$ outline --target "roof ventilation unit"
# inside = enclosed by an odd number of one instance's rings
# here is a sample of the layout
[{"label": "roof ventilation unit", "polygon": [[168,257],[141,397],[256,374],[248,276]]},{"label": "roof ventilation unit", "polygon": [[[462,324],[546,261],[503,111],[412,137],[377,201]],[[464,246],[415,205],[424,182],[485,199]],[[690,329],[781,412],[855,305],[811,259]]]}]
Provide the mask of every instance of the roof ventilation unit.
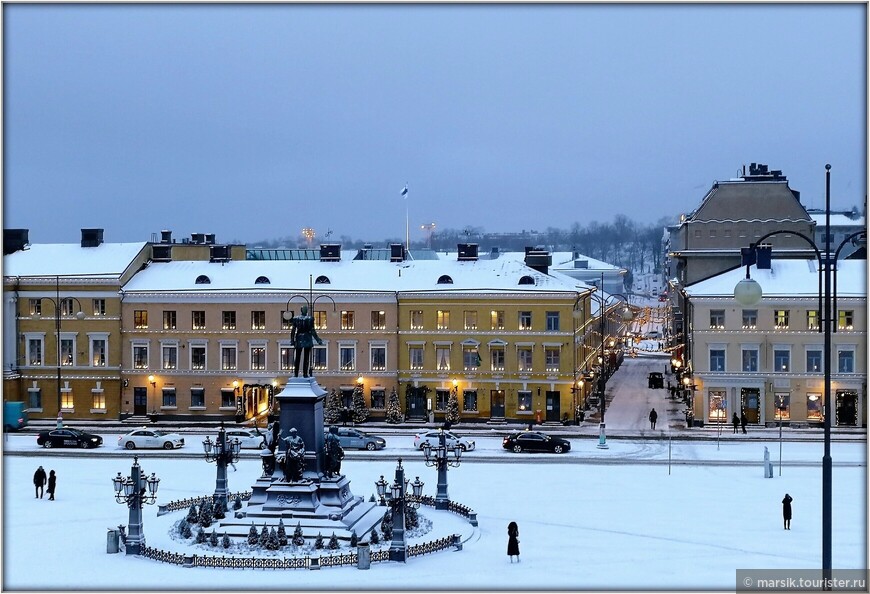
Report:
[{"label": "roof ventilation unit", "polygon": [[461,243],[457,244],[458,252],[458,261],[478,261],[478,244],[474,243]]},{"label": "roof ventilation unit", "polygon": [[83,229],[81,231],[81,247],[97,247],[103,243],[103,228]]},{"label": "roof ventilation unit", "polygon": [[341,248],[340,244],[320,244],[320,262],[339,262],[341,258],[340,257]]}]

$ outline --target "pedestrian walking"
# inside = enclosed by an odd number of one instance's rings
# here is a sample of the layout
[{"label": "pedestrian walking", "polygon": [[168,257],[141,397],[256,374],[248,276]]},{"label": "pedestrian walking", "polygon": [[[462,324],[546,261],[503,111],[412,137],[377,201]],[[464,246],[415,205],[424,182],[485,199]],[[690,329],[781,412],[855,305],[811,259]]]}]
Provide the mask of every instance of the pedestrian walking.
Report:
[{"label": "pedestrian walking", "polygon": [[40,465],[34,474],[33,480],[35,487],[35,492],[36,498],[42,498],[44,493],[44,487],[47,481],[46,471]]},{"label": "pedestrian walking", "polygon": [[653,407],[651,411],[649,414],[650,428],[654,430],[656,425],[657,417],[658,416],[656,411]]},{"label": "pedestrian walking", "polygon": [[742,433],[745,434],[747,433],[746,428],[747,422],[748,424],[748,419],[744,412],[741,412],[740,425],[741,423]]},{"label": "pedestrian walking", "polygon": [[50,496],[48,500],[55,500],[54,496],[56,487],[56,475],[54,470],[51,470],[49,474],[47,486],[47,491]]},{"label": "pedestrian walking", "polygon": [[517,562],[519,562],[519,553],[518,526],[515,521],[511,521],[508,526],[508,536],[509,536],[507,549],[507,553],[510,558],[512,564],[513,562],[513,556],[517,556]]},{"label": "pedestrian walking", "polygon": [[790,523],[792,516],[792,510],[791,503],[794,499],[787,493],[782,501],[783,509],[784,530],[790,530]]},{"label": "pedestrian walking", "polygon": [[738,433],[738,429],[740,425],[740,419],[736,413],[737,412],[735,412],[732,417],[733,431],[734,435]]}]

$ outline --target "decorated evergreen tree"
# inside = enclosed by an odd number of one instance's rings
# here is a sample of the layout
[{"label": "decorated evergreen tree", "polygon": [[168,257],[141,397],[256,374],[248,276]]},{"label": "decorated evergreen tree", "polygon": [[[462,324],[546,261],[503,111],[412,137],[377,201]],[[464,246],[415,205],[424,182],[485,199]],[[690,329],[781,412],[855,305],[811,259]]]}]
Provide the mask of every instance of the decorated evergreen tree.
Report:
[{"label": "decorated evergreen tree", "polygon": [[269,536],[266,548],[269,550],[276,550],[280,547],[279,541],[276,530],[273,526],[269,532]]},{"label": "decorated evergreen tree", "polygon": [[388,398],[386,413],[386,422],[393,424],[397,424],[401,422],[401,410],[399,397],[394,386]]},{"label": "decorated evergreen tree", "polygon": [[205,542],[207,537],[202,527],[200,526],[197,531],[196,536],[195,542],[198,544],[201,544]]},{"label": "decorated evergreen tree", "polygon": [[405,507],[405,529],[412,529],[418,527],[419,524],[418,519],[417,509],[406,504]]},{"label": "decorated evergreen tree", "polygon": [[233,507],[234,510],[239,510],[242,508],[242,504],[241,497],[237,495],[234,502]]},{"label": "decorated evergreen tree", "polygon": [[207,528],[212,524],[213,520],[213,509],[210,500],[206,499],[200,506],[199,515],[199,523],[203,528]]},{"label": "decorated evergreen tree", "polygon": [[369,418],[369,410],[366,404],[362,387],[358,385],[354,388],[352,402],[353,406],[352,413],[352,419],[354,423],[363,423]]},{"label": "decorated evergreen tree", "polygon": [[198,523],[198,512],[195,504],[191,504],[186,519],[188,523],[194,524]]},{"label": "decorated evergreen tree", "polygon": [[321,533],[318,533],[314,543],[314,548],[317,549],[323,549],[324,545],[323,538]]},{"label": "decorated evergreen tree", "polygon": [[381,523],[381,530],[384,536],[384,540],[392,540],[393,525],[392,516],[392,512],[388,511],[384,516]]},{"label": "decorated evergreen tree", "polygon": [[353,530],[351,536],[350,541],[350,545],[351,547],[355,547],[359,544],[359,539],[357,535],[355,530]]},{"label": "decorated evergreen tree", "polygon": [[265,522],[259,536],[257,544],[262,548],[267,548],[269,537],[269,530]]},{"label": "decorated evergreen tree", "polygon": [[219,501],[215,501],[212,506],[213,512],[213,516],[215,520],[220,520],[226,518],[225,509],[223,503]]},{"label": "decorated evergreen tree", "polygon": [[370,542],[372,545],[379,544],[380,540],[377,530],[373,528],[370,535]]},{"label": "decorated evergreen tree", "polygon": [[282,519],[279,519],[279,523],[277,531],[277,535],[279,543],[281,547],[288,545],[288,540],[285,528]]},{"label": "decorated evergreen tree", "polygon": [[304,539],[303,532],[301,528],[301,523],[297,523],[297,525],[294,531],[293,538],[293,544],[296,546],[304,546]]},{"label": "decorated evergreen tree", "polygon": [[334,531],[331,536],[327,545],[327,548],[331,550],[336,550],[340,548],[339,542],[337,537]]},{"label": "decorated evergreen tree", "polygon": [[221,543],[223,548],[225,549],[229,549],[231,545],[231,541],[226,532],[223,535]]},{"label": "decorated evergreen tree", "polygon": [[259,539],[259,535],[257,530],[253,522],[250,528],[247,541],[249,545],[256,545]]},{"label": "decorated evergreen tree", "polygon": [[215,531],[215,529],[214,528],[212,532],[209,536],[209,542],[210,546],[215,547],[217,547],[218,543],[218,537]]},{"label": "decorated evergreen tree", "polygon": [[341,398],[337,390],[333,388],[326,398],[324,406],[324,423],[327,425],[335,425],[341,422],[341,413],[342,407]]},{"label": "decorated evergreen tree", "polygon": [[445,419],[448,423],[453,424],[458,423],[460,418],[459,406],[457,388],[454,386],[449,394]]},{"label": "decorated evergreen tree", "polygon": [[190,523],[184,522],[183,526],[180,533],[183,538],[187,539],[192,538],[193,534]]}]

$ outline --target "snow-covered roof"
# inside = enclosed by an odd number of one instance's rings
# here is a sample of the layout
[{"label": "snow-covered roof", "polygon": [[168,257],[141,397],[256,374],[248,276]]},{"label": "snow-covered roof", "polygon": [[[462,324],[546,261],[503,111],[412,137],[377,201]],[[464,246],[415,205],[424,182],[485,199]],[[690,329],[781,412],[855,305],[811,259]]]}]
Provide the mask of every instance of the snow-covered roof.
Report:
[{"label": "snow-covered roof", "polygon": [[[831,214],[830,219],[830,223],[832,227],[862,227],[866,226],[866,219],[862,216],[856,219],[852,219],[845,215],[841,214]],[[826,214],[816,214],[814,213],[809,215],[816,223],[817,227],[817,231],[825,227],[826,218]]]},{"label": "snow-covered roof", "polygon": [[4,276],[90,276],[117,277],[121,275],[145,246],[146,242],[134,243],[103,243],[95,247],[81,247],[79,243],[59,244],[32,244],[26,249],[6,255],[3,260]]},{"label": "snow-covered roof", "polygon": [[[764,297],[818,297],[818,262],[814,259],[772,259],[771,270],[760,270],[753,266],[750,270],[750,276],[760,284]],[[866,260],[840,260],[838,264],[837,277],[837,297],[867,297],[867,277]],[[745,267],[740,267],[686,287],[685,292],[692,297],[712,297],[733,296],[735,285],[746,276]]]},{"label": "snow-covered roof", "polygon": [[[513,259],[459,261],[446,260],[390,262],[378,260],[344,260],[337,262],[301,261],[232,261],[221,264],[202,261],[178,261],[152,264],[135,275],[123,288],[124,292],[177,292],[254,291],[261,292],[284,291],[308,291],[310,278],[315,279],[315,289],[322,292],[460,291],[466,292],[515,291],[519,292],[586,291],[587,285],[560,274],[548,275],[536,271]],[[535,284],[519,284],[520,277],[531,277]],[[316,279],[322,276],[329,278],[329,284],[318,284]],[[451,278],[453,283],[437,282],[445,275]],[[200,276],[208,277],[208,283],[196,282]]]}]

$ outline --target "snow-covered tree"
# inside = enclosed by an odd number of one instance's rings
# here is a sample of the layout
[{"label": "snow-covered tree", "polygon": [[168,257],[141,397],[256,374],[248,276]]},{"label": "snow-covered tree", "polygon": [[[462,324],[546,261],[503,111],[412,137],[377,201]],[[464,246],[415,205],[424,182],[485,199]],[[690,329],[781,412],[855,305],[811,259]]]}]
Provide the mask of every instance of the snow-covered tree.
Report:
[{"label": "snow-covered tree", "polygon": [[314,542],[314,548],[317,549],[323,549],[324,545],[323,538],[321,533],[318,533],[318,534]]},{"label": "snow-covered tree", "polygon": [[234,502],[233,507],[234,510],[239,510],[242,508],[242,504],[241,497],[237,495]]},{"label": "snow-covered tree", "polygon": [[195,542],[198,544],[202,544],[206,541],[207,537],[202,527],[200,526],[197,530]]},{"label": "snow-covered tree", "polygon": [[297,523],[297,525],[294,531],[293,538],[293,544],[296,546],[303,546],[305,541],[304,542],[304,537],[303,532],[301,527],[301,523]]},{"label": "snow-covered tree", "polygon": [[405,529],[412,529],[418,527],[419,524],[417,510],[413,507],[407,504],[405,506]]},{"label": "snow-covered tree", "polygon": [[336,550],[340,548],[339,542],[337,537],[334,531],[331,536],[327,545],[327,548],[331,550]]},{"label": "snow-covered tree", "polygon": [[206,499],[200,506],[199,515],[199,523],[203,528],[207,528],[212,524],[213,520],[213,509],[210,500]]},{"label": "snow-covered tree", "polygon": [[453,387],[450,392],[448,399],[447,408],[445,415],[445,419],[448,423],[453,424],[458,423],[460,418],[459,406],[457,388]]},{"label": "snow-covered tree", "polygon": [[333,388],[326,398],[324,405],[324,423],[327,425],[334,425],[340,423],[341,419],[341,413],[342,407],[341,398],[337,390]]},{"label": "snow-covered tree", "polygon": [[188,523],[194,524],[198,523],[198,512],[195,504],[191,504],[186,519]]},{"label": "snow-covered tree", "polygon": [[384,536],[384,540],[391,540],[392,538],[393,526],[392,513],[391,511],[387,511],[382,520],[381,525],[381,531]]},{"label": "snow-covered tree", "polygon": [[269,550],[277,550],[280,546],[279,541],[276,530],[273,526],[269,532],[269,536],[266,548]]},{"label": "snow-covered tree", "polygon": [[366,404],[362,388],[358,385],[354,388],[352,402],[353,407],[352,412],[352,419],[354,423],[363,423],[369,418],[369,410]]},{"label": "snow-covered tree", "polygon": [[226,532],[223,535],[221,543],[223,548],[225,549],[229,549],[231,545],[231,541]]},{"label": "snow-covered tree", "polygon": [[220,520],[226,517],[224,504],[220,501],[215,501],[212,506],[213,512],[213,516],[215,520]]},{"label": "snow-covered tree", "polygon": [[288,540],[285,528],[282,519],[279,519],[279,523],[277,531],[277,535],[279,543],[281,547],[288,545]]},{"label": "snow-covered tree", "polygon": [[257,530],[253,522],[250,529],[247,540],[249,545],[256,545],[259,539],[259,535]]},{"label": "snow-covered tree", "polygon": [[351,547],[355,547],[359,544],[359,539],[357,535],[355,530],[353,530],[351,536],[350,541],[350,545]]},{"label": "snow-covered tree", "polygon": [[377,530],[373,528],[370,534],[370,543],[374,545],[375,544],[379,544],[380,540]]},{"label": "snow-covered tree", "polygon": [[268,544],[269,536],[269,530],[265,522],[259,536],[257,544],[263,549],[267,548]]},{"label": "snow-covered tree", "polygon": [[185,521],[181,529],[180,533],[183,538],[188,539],[192,537],[193,533],[191,527],[189,523]]},{"label": "snow-covered tree", "polygon": [[386,422],[393,424],[397,424],[401,422],[401,416],[400,399],[394,386],[388,398],[386,413]]},{"label": "snow-covered tree", "polygon": [[218,537],[215,531],[215,529],[214,528],[209,536],[209,542],[210,546],[215,547],[217,547],[218,543]]}]

